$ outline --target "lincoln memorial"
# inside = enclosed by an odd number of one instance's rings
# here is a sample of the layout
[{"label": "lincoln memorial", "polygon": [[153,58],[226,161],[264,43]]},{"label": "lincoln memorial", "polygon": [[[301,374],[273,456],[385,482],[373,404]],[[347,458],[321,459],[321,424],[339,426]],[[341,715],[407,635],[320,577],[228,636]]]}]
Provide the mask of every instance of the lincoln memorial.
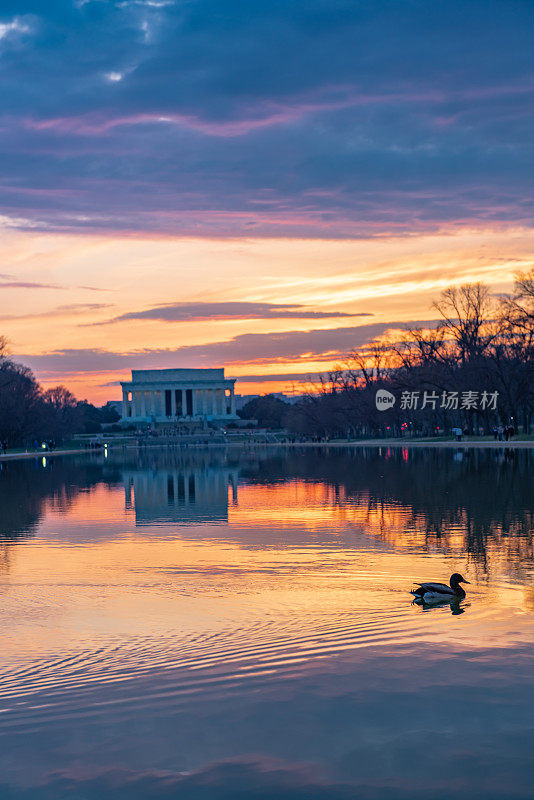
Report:
[{"label": "lincoln memorial", "polygon": [[122,421],[132,423],[169,423],[188,420],[229,421],[236,419],[234,389],[235,380],[224,378],[224,367],[215,369],[166,369],[132,370],[132,378],[130,382],[122,382],[123,399],[122,404]]}]

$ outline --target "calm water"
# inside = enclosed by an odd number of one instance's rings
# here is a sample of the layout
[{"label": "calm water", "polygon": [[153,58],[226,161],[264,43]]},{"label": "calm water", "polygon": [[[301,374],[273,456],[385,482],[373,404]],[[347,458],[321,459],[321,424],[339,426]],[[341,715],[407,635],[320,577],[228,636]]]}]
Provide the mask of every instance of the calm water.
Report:
[{"label": "calm water", "polygon": [[[154,449],[139,453],[2,464],[0,472],[0,590],[1,594],[0,715],[0,797],[26,800],[174,798],[198,800],[324,800],[426,798],[531,798],[534,779],[534,654],[533,452],[406,450],[203,452],[165,452]],[[445,579],[458,570],[472,582],[463,604],[426,610],[411,604],[411,579]]]}]

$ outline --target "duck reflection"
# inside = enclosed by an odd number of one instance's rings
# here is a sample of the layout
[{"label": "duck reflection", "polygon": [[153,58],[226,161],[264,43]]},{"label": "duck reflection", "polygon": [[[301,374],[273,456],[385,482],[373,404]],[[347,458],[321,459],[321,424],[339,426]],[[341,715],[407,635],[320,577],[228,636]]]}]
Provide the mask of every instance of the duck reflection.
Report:
[{"label": "duck reflection", "polygon": [[463,614],[471,604],[458,599],[447,600],[447,599],[437,600],[433,602],[427,602],[420,598],[414,598],[411,605],[416,605],[420,607],[423,612],[434,611],[440,609],[442,610],[449,609],[451,614],[455,616]]}]

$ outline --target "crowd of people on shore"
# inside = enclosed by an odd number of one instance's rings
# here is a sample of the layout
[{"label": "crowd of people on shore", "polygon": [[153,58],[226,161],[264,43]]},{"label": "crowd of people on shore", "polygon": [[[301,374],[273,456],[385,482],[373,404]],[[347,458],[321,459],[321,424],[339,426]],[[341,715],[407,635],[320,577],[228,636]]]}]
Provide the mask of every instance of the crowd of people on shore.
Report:
[{"label": "crowd of people on shore", "polygon": [[512,439],[515,432],[513,425],[502,426],[504,425],[500,425],[493,428],[493,433],[495,441],[508,441]]}]

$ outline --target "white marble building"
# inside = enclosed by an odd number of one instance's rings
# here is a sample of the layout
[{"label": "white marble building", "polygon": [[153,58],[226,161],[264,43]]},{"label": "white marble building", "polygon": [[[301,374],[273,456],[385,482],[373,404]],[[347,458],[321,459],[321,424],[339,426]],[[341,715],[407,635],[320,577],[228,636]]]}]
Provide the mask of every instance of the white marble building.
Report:
[{"label": "white marble building", "polygon": [[224,367],[215,369],[161,369],[133,370],[131,381],[121,383],[123,392],[122,411],[122,421],[126,423],[172,423],[186,420],[229,421],[236,419],[234,388],[235,380],[224,378]]}]

